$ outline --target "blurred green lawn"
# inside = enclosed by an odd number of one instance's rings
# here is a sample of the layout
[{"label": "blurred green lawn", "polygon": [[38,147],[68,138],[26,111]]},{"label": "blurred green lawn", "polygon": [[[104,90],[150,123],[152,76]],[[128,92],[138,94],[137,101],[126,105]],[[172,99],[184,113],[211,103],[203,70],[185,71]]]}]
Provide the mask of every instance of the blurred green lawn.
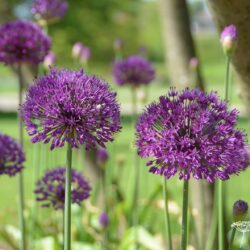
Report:
[{"label": "blurred green lawn", "polygon": [[[109,167],[117,177],[122,186],[124,192],[129,198],[132,193],[133,171],[131,148],[134,140],[134,132],[131,128],[130,117],[122,116],[122,122],[123,128],[121,133],[116,136],[114,146],[109,144],[108,149],[111,156],[109,162]],[[201,34],[196,38],[197,42],[197,50],[199,54],[208,91],[209,90],[216,90],[223,98],[223,92],[225,69],[224,63],[225,59],[222,53],[220,45],[216,35]],[[39,165],[44,171],[43,165],[50,167],[57,165],[65,165],[64,149],[56,150],[47,155],[47,160],[42,154],[40,160],[34,159],[35,151],[47,146],[43,145],[35,147],[31,145],[27,136],[25,138],[25,148],[27,155],[26,169],[24,173],[25,187],[25,196],[28,200],[32,200],[33,180],[35,168]],[[17,177],[10,178],[5,176],[1,176],[0,189],[0,219],[1,223],[12,223],[16,224],[17,220]],[[232,177],[227,183],[227,211],[230,216],[233,202],[237,199],[242,199],[248,200],[248,181],[250,177],[250,169],[239,175]],[[149,87],[150,101],[155,100],[161,95],[165,93],[170,85],[162,79],[167,79],[167,75],[164,64],[159,62],[154,64],[157,70],[157,81]],[[143,203],[144,198],[148,197],[157,183],[161,184],[161,178],[148,173],[147,169],[145,165],[145,161],[141,161],[140,165],[141,173],[141,199]],[[0,66],[0,95],[5,94],[11,94],[17,92],[17,85],[12,73],[6,66]],[[0,114],[0,131],[17,138],[16,114]],[[111,63],[108,65],[90,63],[91,73],[95,73],[108,81],[112,83],[111,70]],[[181,205],[181,195],[182,183],[173,177],[169,182],[168,186],[172,194],[173,199]],[[125,87],[124,88],[118,87],[112,84],[112,88],[118,92],[118,101],[123,104],[130,103],[130,89]],[[122,170],[115,166],[115,161],[113,152],[114,148],[117,153],[125,155],[126,163]],[[237,86],[233,86],[232,106],[243,107],[237,95]],[[239,120],[239,127],[244,129],[250,132],[250,126],[247,119],[241,117]],[[80,169],[84,167],[75,151],[74,158],[75,161],[74,166]],[[163,227],[162,220],[158,220],[156,227]],[[157,216],[161,216],[161,211],[153,211]]]}]

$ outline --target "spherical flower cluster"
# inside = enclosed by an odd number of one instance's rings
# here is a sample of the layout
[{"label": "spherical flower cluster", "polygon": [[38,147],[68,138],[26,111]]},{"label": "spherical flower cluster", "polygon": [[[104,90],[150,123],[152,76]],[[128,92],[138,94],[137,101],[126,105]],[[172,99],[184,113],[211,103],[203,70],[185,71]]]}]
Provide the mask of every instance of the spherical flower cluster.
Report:
[{"label": "spherical flower cluster", "polygon": [[154,69],[149,61],[140,56],[134,55],[136,56],[131,56],[126,59],[117,61],[114,63],[113,70],[113,76],[115,81],[118,85],[122,85],[129,84],[136,87],[142,84],[149,84],[155,77],[155,73]]},{"label": "spherical flower cluster", "polygon": [[3,62],[7,64],[22,63],[26,63],[37,64],[43,61],[48,52],[50,48],[51,43],[48,37],[41,29],[41,28],[34,23],[29,21],[15,20],[0,26],[0,62]]},{"label": "spherical flower cluster", "polygon": [[242,200],[238,200],[234,203],[233,208],[233,217],[234,221],[240,221],[244,220],[247,214],[248,210],[248,206],[247,202],[246,202]]},{"label": "spherical flower cluster", "polygon": [[68,2],[65,0],[35,0],[33,3],[31,11],[35,18],[39,20],[43,20],[49,22],[63,18],[68,8]]},{"label": "spherical flower cluster", "polygon": [[10,175],[8,176],[13,176],[20,172],[24,167],[23,164],[25,160],[25,157],[20,145],[12,138],[6,135],[0,133],[0,175],[5,174]]},{"label": "spherical flower cluster", "polygon": [[136,131],[138,152],[141,157],[150,157],[154,158],[146,164],[150,167],[150,172],[157,174],[164,175],[167,179],[178,173],[180,179],[188,180],[192,176],[196,179],[205,179],[212,183],[215,179],[227,180],[231,174],[237,174],[249,165],[249,154],[247,150],[246,139],[245,134],[236,128],[238,112],[236,110],[228,111],[227,104],[219,100],[217,95],[213,92],[206,94],[198,90],[191,90],[187,89],[182,92],[178,92],[172,88],[166,96],[161,96],[158,103],[152,103],[140,117],[137,124]]},{"label": "spherical flower cluster", "polygon": [[222,32],[221,35],[221,41],[224,51],[227,55],[231,55],[232,52],[236,44],[238,36],[237,31],[237,30],[236,26],[232,24],[233,25],[226,26]]},{"label": "spherical flower cluster", "polygon": [[[43,207],[52,207],[55,209],[64,209],[65,193],[65,168],[59,167],[51,170],[48,170],[45,174],[37,183],[35,191],[36,196],[36,200],[41,203]],[[76,171],[77,170],[72,169],[71,190],[71,203],[79,205],[81,202],[89,197],[91,189],[90,186],[81,173]]]},{"label": "spherical flower cluster", "polygon": [[85,143],[86,149],[94,148],[98,144],[105,148],[105,142],[112,141],[113,134],[120,130],[120,115],[119,106],[116,100],[116,93],[110,91],[108,84],[94,76],[85,75],[82,70],[78,71],[51,69],[49,74],[36,79],[35,84],[29,88],[25,102],[22,107],[21,112],[28,132],[32,139],[33,144],[39,141],[46,143],[51,141],[51,149],[64,146],[65,142],[70,143],[71,147],[77,147]]}]

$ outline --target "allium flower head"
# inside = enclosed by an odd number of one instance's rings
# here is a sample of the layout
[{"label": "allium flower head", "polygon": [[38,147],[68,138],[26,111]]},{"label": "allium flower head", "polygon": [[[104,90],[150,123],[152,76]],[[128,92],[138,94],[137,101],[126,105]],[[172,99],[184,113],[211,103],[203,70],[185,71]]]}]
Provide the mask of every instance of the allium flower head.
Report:
[{"label": "allium flower head", "polygon": [[236,26],[232,24],[233,25],[226,26],[222,32],[221,35],[221,42],[224,50],[227,55],[231,55],[236,44],[238,36],[237,31],[237,30]]},{"label": "allium flower head", "polygon": [[12,138],[9,136],[0,133],[0,175],[5,174],[10,175],[8,176],[13,176],[20,172],[24,167],[23,166],[24,160],[25,162],[25,157],[20,145]]},{"label": "allium flower head", "polygon": [[240,221],[244,220],[247,214],[248,210],[248,206],[247,202],[246,202],[242,200],[238,200],[234,203],[233,208],[233,217],[234,221]]},{"label": "allium flower head", "polygon": [[[52,207],[55,209],[64,209],[65,193],[65,168],[59,167],[51,170],[48,170],[45,174],[37,183],[35,191],[36,196],[36,200],[41,203],[43,207]],[[72,169],[71,190],[71,203],[74,204],[74,203],[79,205],[81,202],[89,197],[91,189],[90,186],[81,173],[76,171],[77,170]]]},{"label": "allium flower head", "polygon": [[62,19],[64,16],[68,8],[68,2],[65,0],[34,0],[31,11],[35,18],[39,20],[43,20],[47,22],[56,21],[54,20]]},{"label": "allium flower head", "polygon": [[37,64],[43,61],[45,56],[47,55],[50,48],[51,43],[49,37],[43,32],[39,26],[34,23],[30,21],[15,20],[7,23],[0,26],[0,62],[3,62],[7,64],[22,63],[26,63]]},{"label": "allium flower head", "polygon": [[107,227],[109,223],[109,219],[107,214],[104,212],[102,212],[99,217],[99,222],[102,228],[106,228]]},{"label": "allium flower head", "polygon": [[73,148],[83,144],[89,149],[94,147],[98,144],[105,148],[105,143],[112,140],[113,134],[120,130],[120,115],[119,106],[116,100],[116,94],[110,90],[108,84],[94,76],[85,75],[82,70],[78,71],[52,69],[49,74],[36,79],[35,84],[28,89],[26,100],[21,111],[27,130],[32,139],[33,143],[40,141],[47,143],[51,142],[51,149],[58,147],[62,147],[66,142],[70,143]]},{"label": "allium flower head", "polygon": [[143,57],[135,55],[136,56],[131,56],[126,59],[117,61],[114,63],[113,70],[113,76],[115,81],[118,85],[122,85],[129,84],[133,86],[138,86],[142,84],[149,84],[155,77],[155,72],[153,67],[150,62],[143,58]]},{"label": "allium flower head", "polygon": [[246,138],[244,133],[236,128],[238,112],[235,110],[229,111],[225,102],[219,100],[217,95],[213,92],[206,94],[198,90],[191,90],[187,89],[182,92],[178,92],[172,88],[167,95],[159,97],[159,103],[154,103],[148,106],[147,110],[140,116],[137,124],[136,131],[138,152],[141,157],[153,157],[148,163],[151,173],[163,175],[168,179],[178,173],[180,179],[188,180],[192,176],[196,179],[205,179],[212,183],[215,179],[227,180],[231,174],[237,174],[249,165],[249,160],[246,143]]}]

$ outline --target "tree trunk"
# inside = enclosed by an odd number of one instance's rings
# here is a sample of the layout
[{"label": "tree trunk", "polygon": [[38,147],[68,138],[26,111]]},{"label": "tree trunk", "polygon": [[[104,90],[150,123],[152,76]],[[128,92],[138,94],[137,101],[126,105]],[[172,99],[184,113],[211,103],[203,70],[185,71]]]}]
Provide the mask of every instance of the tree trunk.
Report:
[{"label": "tree trunk", "polygon": [[[195,47],[190,28],[190,22],[187,4],[185,0],[160,0],[160,10],[164,31],[163,33],[165,41],[165,55],[167,63],[167,69],[169,73],[171,81],[171,85],[173,85],[180,89],[187,87],[192,87],[190,66],[189,64],[191,58],[196,57]],[[211,185],[204,181],[192,181],[191,192],[192,208],[197,210],[198,212],[195,218],[195,225],[199,243],[200,249],[204,249],[207,236],[209,232],[212,214],[213,202],[213,189]],[[204,91],[204,85],[200,69],[200,64],[198,64],[196,86]],[[198,249],[197,245],[196,249]]]},{"label": "tree trunk", "polygon": [[236,71],[238,74],[240,79],[239,83],[240,89],[240,95],[245,105],[248,115],[250,115],[250,52],[249,48],[250,38],[249,26],[250,20],[250,0],[243,0],[239,1],[235,0],[207,0],[211,8],[214,20],[220,32],[225,26],[232,24],[236,25],[238,32],[238,40],[236,49],[234,54],[232,58],[232,62]]},{"label": "tree trunk", "polygon": [[[191,58],[197,57],[196,55],[195,48],[190,28],[190,22],[187,4],[185,0],[160,0],[160,10],[162,19],[162,23],[164,31],[163,34],[165,42],[165,55],[168,69],[171,81],[171,85],[175,85],[177,88],[181,89],[186,87],[190,87],[191,83],[191,74],[189,64]],[[196,84],[200,89],[204,90],[205,86],[200,72],[200,63],[197,69],[197,79]]]}]

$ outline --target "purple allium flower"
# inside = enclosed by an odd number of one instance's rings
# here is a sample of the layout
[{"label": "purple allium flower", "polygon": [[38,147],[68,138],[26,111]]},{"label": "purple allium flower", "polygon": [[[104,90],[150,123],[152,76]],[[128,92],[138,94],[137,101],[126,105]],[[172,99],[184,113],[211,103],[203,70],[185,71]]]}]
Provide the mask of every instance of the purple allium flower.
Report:
[{"label": "purple allium flower", "polygon": [[65,0],[34,0],[31,11],[33,15],[34,15],[36,19],[41,20],[39,19],[49,22],[63,18],[68,8],[68,2]]},{"label": "purple allium flower", "polygon": [[80,57],[80,61],[84,63],[88,62],[91,56],[91,49],[85,46],[83,46],[80,52],[80,56],[78,57]]},{"label": "purple allium flower", "polygon": [[78,58],[80,57],[82,49],[84,48],[84,45],[80,42],[78,42],[74,44],[72,48],[72,57],[77,59]]},{"label": "purple allium flower", "polygon": [[86,149],[94,148],[97,144],[105,148],[105,142],[112,141],[113,134],[120,130],[120,115],[119,106],[116,100],[116,94],[110,90],[108,84],[94,76],[85,75],[82,70],[74,71],[62,69],[60,70],[51,68],[50,73],[35,80],[35,85],[31,86],[28,91],[25,103],[23,104],[21,112],[28,132],[32,139],[33,144],[39,141],[46,143],[51,142],[51,149],[58,147],[62,147],[66,142],[70,143],[72,147],[77,147],[85,143]]},{"label": "purple allium flower", "polygon": [[246,202],[242,200],[238,200],[234,203],[233,208],[233,217],[234,221],[240,221],[244,220],[247,214],[248,210],[248,206],[247,202]]},{"label": "purple allium flower", "polygon": [[115,82],[119,85],[130,84],[133,86],[138,86],[141,84],[149,84],[155,77],[155,72],[150,62],[143,58],[143,57],[135,55],[136,56],[131,56],[126,59],[117,61],[114,63],[113,70],[113,75]]},{"label": "purple allium flower", "polygon": [[25,157],[20,145],[12,138],[9,136],[0,133],[0,175],[5,174],[10,175],[8,176],[13,176],[20,172],[24,167],[23,166],[24,160],[25,162]]},{"label": "purple allium flower", "polygon": [[105,163],[108,159],[109,157],[108,153],[106,149],[102,147],[99,147],[97,151],[97,156],[98,162],[102,163],[101,164]]},{"label": "purple allium flower", "polygon": [[43,61],[49,50],[51,45],[49,37],[43,32],[39,26],[32,22],[28,21],[16,20],[17,21],[12,21],[0,26],[0,62],[3,62],[7,64],[22,63],[26,63],[37,64]]},{"label": "purple allium flower", "polygon": [[237,31],[237,30],[236,26],[232,24],[233,25],[226,26],[222,32],[220,37],[223,48],[226,54],[230,55],[232,52],[234,48],[237,41],[238,36]]},{"label": "purple allium flower", "polygon": [[109,219],[108,215],[104,212],[102,212],[99,217],[99,222],[102,228],[106,228],[107,227],[109,223]]},{"label": "purple allium flower", "polygon": [[[37,183],[35,191],[36,196],[36,200],[41,203],[43,207],[52,207],[55,209],[64,209],[65,193],[65,167],[59,167],[51,170],[48,170],[45,174]],[[74,204],[74,203],[79,205],[82,201],[88,198],[90,194],[91,188],[90,186],[81,173],[73,169],[72,168],[71,191],[71,203]]]},{"label": "purple allium flower", "polygon": [[229,111],[226,103],[219,100],[217,95],[213,92],[206,94],[199,90],[191,90],[187,89],[182,92],[178,92],[172,88],[167,95],[159,97],[159,103],[152,103],[140,117],[137,124],[136,131],[138,152],[141,157],[150,157],[154,158],[146,164],[150,167],[150,172],[156,174],[165,175],[166,178],[170,178],[178,172],[180,179],[188,180],[192,176],[196,179],[205,179],[212,183],[215,179],[227,180],[231,174],[237,174],[249,165],[249,160],[246,143],[246,137],[244,133],[236,128],[238,112],[235,110]]},{"label": "purple allium flower", "polygon": [[49,67],[54,66],[56,62],[56,56],[54,52],[50,51],[45,57],[43,63],[44,67],[47,69],[49,69]]}]

